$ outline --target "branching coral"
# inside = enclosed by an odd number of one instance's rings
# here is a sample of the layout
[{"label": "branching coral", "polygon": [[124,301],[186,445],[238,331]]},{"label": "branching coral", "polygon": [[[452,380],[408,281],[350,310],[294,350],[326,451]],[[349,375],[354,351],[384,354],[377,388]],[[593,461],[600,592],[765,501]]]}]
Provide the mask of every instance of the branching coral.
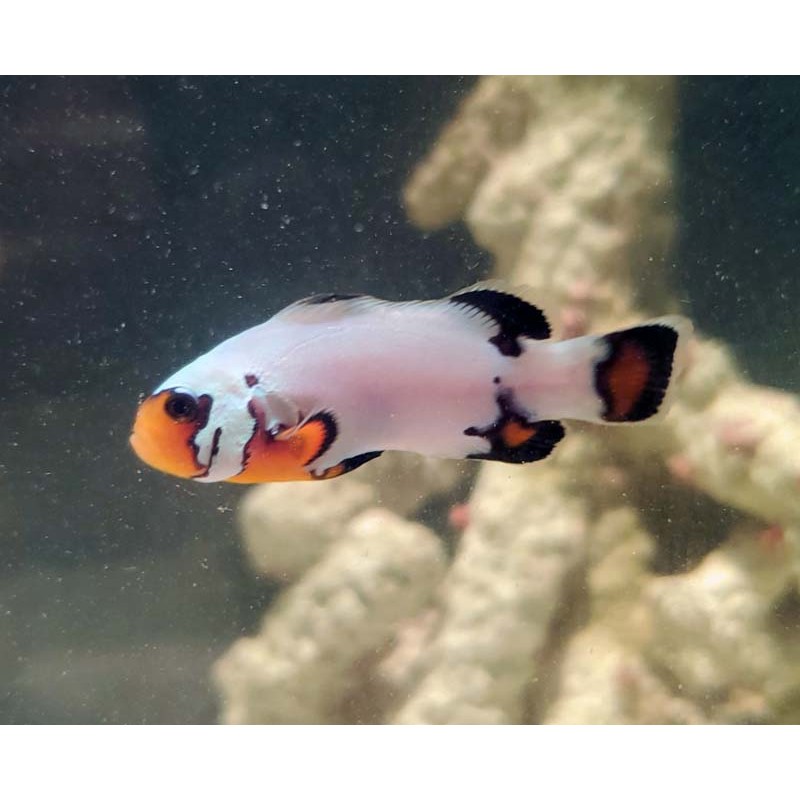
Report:
[{"label": "branching coral", "polygon": [[[236,644],[217,669],[228,721],[324,721],[360,718],[398,722],[701,722],[788,719],[800,693],[798,603],[794,590],[800,526],[800,407],[794,397],[744,381],[724,345],[699,337],[693,345],[672,413],[658,424],[610,429],[574,424],[552,459],[527,467],[483,465],[467,507],[453,516],[464,529],[446,575],[444,556],[430,533],[390,515],[350,518],[378,502],[412,518],[422,497],[447,495],[459,481],[450,464],[427,462],[428,479],[390,459],[382,464],[392,475],[377,484],[366,469],[326,486],[256,489],[242,512],[249,549],[257,566],[299,581],[268,612],[260,635]],[[675,123],[674,83],[664,78],[513,78],[484,78],[407,185],[405,199],[411,219],[429,229],[463,217],[478,242],[495,256],[495,276],[523,285],[550,314],[557,336],[604,330],[679,308],[664,269],[673,230],[670,145]],[[654,497],[680,485],[690,503],[721,504],[738,512],[736,531],[717,530],[704,558],[691,570],[673,562],[670,575],[655,574]],[[358,716],[343,710],[356,685],[371,688]],[[659,520],[659,537],[678,534],[669,518]],[[694,524],[688,512],[679,523]]]},{"label": "branching coral", "polygon": [[386,645],[388,634],[397,624],[429,604],[433,591],[444,572],[444,555],[440,544],[430,530],[381,509],[367,511],[350,521],[340,539],[297,585],[283,595],[266,619],[259,636],[238,642],[216,666],[216,676],[225,693],[225,721],[233,722],[289,723],[335,721],[349,691],[355,690],[353,668]]},{"label": "branching coral", "polygon": [[484,467],[471,500],[471,522],[465,532],[456,559],[442,589],[442,619],[425,674],[409,701],[394,718],[401,722],[520,722],[524,712],[520,700],[535,672],[534,657],[543,647],[564,589],[566,575],[575,568],[583,553],[586,528],[584,505],[564,479],[558,458],[535,473],[495,463]]}]

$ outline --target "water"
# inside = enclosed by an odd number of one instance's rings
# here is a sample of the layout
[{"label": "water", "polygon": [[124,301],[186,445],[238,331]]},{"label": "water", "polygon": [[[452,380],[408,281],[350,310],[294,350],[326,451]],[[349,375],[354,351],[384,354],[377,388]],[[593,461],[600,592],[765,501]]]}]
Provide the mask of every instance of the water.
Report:
[{"label": "water", "polygon": [[[126,439],[139,395],[214,343],[269,316],[296,298],[317,292],[368,292],[399,299],[442,295],[488,274],[492,261],[461,223],[425,235],[409,223],[401,203],[402,186],[476,82],[471,78],[277,79],[17,78],[0,81],[0,357],[4,379],[0,415],[6,443],[0,459],[0,721],[16,723],[149,722],[210,722],[219,717],[219,698],[208,677],[212,665],[241,635],[254,632],[278,586],[252,574],[242,552],[235,516],[243,488],[177,482],[144,468],[129,451]],[[793,134],[800,119],[800,81],[757,78],[680,81],[680,120],[676,134],[679,230],[670,274],[703,330],[729,342],[751,379],[797,393],[800,382],[800,336],[794,323],[799,292],[795,266],[800,238],[796,210],[800,171]],[[697,557],[718,544],[710,540]]]}]

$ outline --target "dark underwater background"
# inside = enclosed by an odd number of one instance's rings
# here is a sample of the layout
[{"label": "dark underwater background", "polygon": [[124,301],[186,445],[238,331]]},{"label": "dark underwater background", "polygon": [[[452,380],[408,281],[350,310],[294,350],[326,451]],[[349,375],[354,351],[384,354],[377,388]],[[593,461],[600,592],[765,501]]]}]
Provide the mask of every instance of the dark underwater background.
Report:
[{"label": "dark underwater background", "polygon": [[[236,638],[254,629],[276,587],[250,573],[239,548],[234,515],[243,487],[181,483],[140,466],[126,440],[139,396],[218,341],[264,319],[301,295],[334,291],[370,292],[398,300],[441,295],[485,276],[492,266],[462,225],[428,235],[408,224],[401,202],[401,186],[474,84],[474,78],[153,78],[0,78],[0,448],[0,723],[182,723],[215,721],[217,708],[208,668]],[[672,278],[701,330],[729,341],[751,380],[800,391],[800,334],[798,328],[800,221],[800,79],[762,78],[683,78],[679,84],[680,123],[674,135],[679,223]]]}]

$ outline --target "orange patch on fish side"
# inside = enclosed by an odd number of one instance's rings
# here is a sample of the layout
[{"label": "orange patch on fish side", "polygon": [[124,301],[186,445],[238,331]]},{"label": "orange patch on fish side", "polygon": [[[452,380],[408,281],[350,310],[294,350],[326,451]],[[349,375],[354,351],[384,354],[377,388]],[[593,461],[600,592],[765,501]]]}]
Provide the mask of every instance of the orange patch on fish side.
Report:
[{"label": "orange patch on fish side", "polygon": [[227,480],[236,483],[253,483],[309,480],[314,476],[304,467],[318,457],[330,445],[331,430],[323,417],[313,418],[299,428],[287,431],[274,438],[268,437],[259,425],[245,449],[244,470]]},{"label": "orange patch on fish side", "polygon": [[196,461],[196,451],[192,441],[198,426],[195,421],[175,421],[165,411],[165,405],[171,393],[167,390],[145,399],[138,410],[129,442],[139,458],[152,467],[166,473],[185,478],[198,477],[204,473],[204,468]]},{"label": "orange patch on fish side", "polygon": [[284,441],[270,440],[259,428],[246,447],[244,468],[240,473],[228,479],[229,482],[247,484],[270,482],[310,480],[312,476],[304,467],[301,458],[303,450],[302,443],[291,440]]},{"label": "orange patch on fish side", "polygon": [[535,426],[526,426],[516,420],[509,420],[501,429],[500,434],[504,445],[509,448],[516,448],[524,444],[529,441],[536,431]]},{"label": "orange patch on fish side", "polygon": [[609,419],[625,419],[631,412],[647,385],[650,374],[650,366],[644,350],[634,342],[626,342],[621,345],[616,357],[609,368],[607,377],[612,406]]},{"label": "orange patch on fish side", "polygon": [[320,415],[311,418],[307,422],[297,429],[281,434],[277,437],[277,441],[292,441],[299,458],[304,465],[309,463],[318,457],[328,448],[336,434],[334,425],[333,431],[325,416]]}]

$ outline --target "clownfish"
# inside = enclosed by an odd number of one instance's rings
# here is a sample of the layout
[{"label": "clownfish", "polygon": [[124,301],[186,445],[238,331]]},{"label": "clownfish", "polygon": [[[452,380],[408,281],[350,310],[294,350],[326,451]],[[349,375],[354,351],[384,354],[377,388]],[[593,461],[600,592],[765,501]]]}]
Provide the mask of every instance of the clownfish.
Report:
[{"label": "clownfish", "polygon": [[150,466],[173,475],[204,482],[225,481],[240,483],[326,479],[346,474],[391,449],[447,458],[487,459],[522,464],[546,458],[565,434],[561,418],[604,423],[630,423],[647,419],[666,409],[669,390],[682,368],[691,322],[679,316],[665,316],[621,331],[552,342],[545,313],[515,292],[492,282],[474,285],[437,301],[391,302],[364,295],[320,294],[296,302],[259,325],[226,340],[170,377],[139,405],[130,441],[135,453]]}]

